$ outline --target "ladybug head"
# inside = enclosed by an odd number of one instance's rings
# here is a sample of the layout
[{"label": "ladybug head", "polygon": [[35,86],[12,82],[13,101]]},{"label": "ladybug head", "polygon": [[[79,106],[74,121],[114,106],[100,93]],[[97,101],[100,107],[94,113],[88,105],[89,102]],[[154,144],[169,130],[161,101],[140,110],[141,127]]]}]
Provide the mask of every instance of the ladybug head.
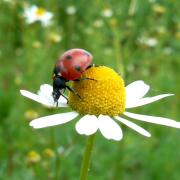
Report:
[{"label": "ladybug head", "polygon": [[56,102],[57,102],[61,94],[61,91],[64,91],[66,87],[66,81],[62,76],[58,76],[58,75],[54,77],[53,80],[53,91],[52,95],[55,103]]}]

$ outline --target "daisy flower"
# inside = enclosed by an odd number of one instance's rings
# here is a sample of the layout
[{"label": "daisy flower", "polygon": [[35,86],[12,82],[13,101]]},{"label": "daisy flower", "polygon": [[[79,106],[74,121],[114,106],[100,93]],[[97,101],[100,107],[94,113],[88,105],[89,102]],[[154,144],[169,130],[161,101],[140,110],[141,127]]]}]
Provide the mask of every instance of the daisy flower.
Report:
[{"label": "daisy flower", "polygon": [[[172,95],[174,94],[163,94],[151,97],[144,97],[150,89],[150,86],[146,84],[141,80],[136,81],[130,84],[125,87],[122,77],[113,70],[107,67],[103,66],[99,66],[90,68],[84,72],[82,76],[94,79],[97,81],[89,80],[85,80],[77,82],[73,82],[73,87],[76,92],[80,95],[81,99],[77,97],[73,93],[69,92],[68,102],[67,104],[66,99],[61,96],[58,103],[58,107],[71,107],[72,111],[38,118],[30,122],[30,126],[34,128],[43,128],[63,124],[71,121],[75,119],[79,119],[75,126],[76,131],[80,134],[89,136],[95,133],[99,130],[104,137],[108,139],[121,140],[123,136],[122,130],[119,124],[122,124],[147,137],[152,135],[146,130],[128,119],[133,119],[141,121],[173,127],[180,128],[180,123],[173,120],[167,118],[144,115],[140,114],[136,114],[128,111],[130,109],[148,104]],[[46,106],[55,107],[52,95],[53,87],[47,84],[43,84],[45,85],[41,85],[39,92],[35,94],[25,90],[20,91],[22,95],[40,103]]]},{"label": "daisy flower", "polygon": [[138,42],[149,47],[153,47],[152,48],[156,46],[157,46],[158,42],[158,40],[154,38],[148,38],[144,36],[142,38],[141,36],[138,40]]},{"label": "daisy flower", "polygon": [[113,11],[109,8],[105,8],[107,9],[104,9],[101,13],[102,16],[108,18],[112,17],[113,15]]},{"label": "daisy flower", "polygon": [[166,12],[166,8],[163,6],[159,4],[155,3],[152,8],[153,11],[158,14],[164,14]]},{"label": "daisy flower", "polygon": [[24,13],[24,17],[26,18],[26,22],[29,24],[31,24],[37,21],[40,21],[41,22],[43,26],[45,26],[49,25],[53,16],[53,14],[52,13],[47,11],[43,8],[40,8],[34,5],[33,6],[25,8]]},{"label": "daisy flower", "polygon": [[66,9],[66,13],[69,15],[74,15],[77,11],[76,7],[72,5],[73,6],[68,6]]},{"label": "daisy flower", "polygon": [[93,26],[97,28],[101,28],[104,24],[104,22],[100,19],[98,19],[94,21]]}]

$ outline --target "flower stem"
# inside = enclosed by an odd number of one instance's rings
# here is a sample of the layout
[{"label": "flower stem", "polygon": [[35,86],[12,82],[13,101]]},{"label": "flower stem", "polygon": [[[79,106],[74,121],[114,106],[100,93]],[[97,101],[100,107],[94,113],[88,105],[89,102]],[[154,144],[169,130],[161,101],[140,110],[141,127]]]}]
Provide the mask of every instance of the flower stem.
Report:
[{"label": "flower stem", "polygon": [[116,27],[115,26],[112,30],[114,35],[113,41],[113,45],[115,53],[116,64],[117,72],[121,74],[123,77],[124,75],[124,69],[123,62],[122,51],[122,47],[120,42],[121,40],[121,38],[119,34],[119,29],[118,31]]},{"label": "flower stem", "polygon": [[137,0],[132,0],[130,1],[129,12],[128,11],[129,16],[134,16],[135,12],[136,12],[137,4]]},{"label": "flower stem", "polygon": [[83,159],[81,169],[80,176],[80,180],[86,180],[88,175],[90,160],[92,152],[94,142],[95,136],[95,134],[92,135],[87,138],[87,141],[84,154],[83,157]]}]

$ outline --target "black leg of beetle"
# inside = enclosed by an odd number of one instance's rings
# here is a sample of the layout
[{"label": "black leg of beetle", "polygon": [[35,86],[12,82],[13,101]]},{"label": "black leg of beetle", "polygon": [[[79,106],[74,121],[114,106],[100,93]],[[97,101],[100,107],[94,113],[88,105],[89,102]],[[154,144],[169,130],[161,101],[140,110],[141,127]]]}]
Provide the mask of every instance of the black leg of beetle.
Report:
[{"label": "black leg of beetle", "polygon": [[58,107],[58,100],[57,100],[53,102],[55,103],[53,104],[56,104],[56,107]]},{"label": "black leg of beetle", "polygon": [[68,102],[68,99],[65,95],[61,93],[61,94]]},{"label": "black leg of beetle", "polygon": [[89,66],[86,68],[86,70],[92,67],[98,67],[103,65],[99,65],[93,64]]},{"label": "black leg of beetle", "polygon": [[91,80],[98,81],[92,78],[85,77],[83,78],[82,78],[74,80],[72,81],[77,81],[77,82],[85,80]]},{"label": "black leg of beetle", "polygon": [[93,64],[92,67],[99,67],[104,65],[101,65]]},{"label": "black leg of beetle", "polygon": [[[67,101],[68,103],[68,98],[61,92],[59,90],[60,96],[63,96]],[[55,101],[56,105],[57,108],[58,106],[58,101],[59,100]]]},{"label": "black leg of beetle", "polygon": [[90,65],[86,68],[86,70],[94,66]]},{"label": "black leg of beetle", "polygon": [[78,97],[81,99],[82,99],[78,93],[73,90],[73,89],[68,86],[66,86],[67,89],[73,93]]}]

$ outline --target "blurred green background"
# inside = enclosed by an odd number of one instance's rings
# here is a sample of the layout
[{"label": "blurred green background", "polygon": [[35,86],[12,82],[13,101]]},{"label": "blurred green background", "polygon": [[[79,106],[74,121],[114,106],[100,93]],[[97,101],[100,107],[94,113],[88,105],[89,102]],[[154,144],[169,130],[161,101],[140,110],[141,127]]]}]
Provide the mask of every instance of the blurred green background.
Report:
[{"label": "blurred green background", "polygon": [[[41,83],[52,83],[51,75],[54,64],[60,54],[69,49],[78,47],[89,51],[94,55],[94,64],[102,64],[110,67],[122,74],[127,84],[139,79],[143,80],[152,87],[150,95],[173,92],[176,96],[149,105],[131,110],[131,112],[168,117],[176,120],[180,120],[178,115],[180,108],[180,23],[180,0],[120,0],[102,1],[98,0],[90,1],[81,0],[77,1],[67,0],[49,0],[34,1],[0,0],[0,179],[22,180],[41,179],[53,179],[74,180],[78,179],[86,138],[77,134],[74,129],[75,121],[64,125],[45,129],[35,130],[28,126],[29,121],[37,117],[58,113],[62,110],[49,110],[37,103],[20,96],[19,89],[26,89],[36,93]],[[108,141],[98,132],[95,143],[89,175],[89,180],[112,180],[123,179],[128,180],[135,179],[142,180],[163,179],[180,180],[180,130],[151,124],[137,122],[152,133],[152,138],[146,138],[121,124],[125,136],[121,142]],[[28,25],[23,15],[25,6],[37,5],[53,13],[51,25],[44,27],[39,21]]]}]

